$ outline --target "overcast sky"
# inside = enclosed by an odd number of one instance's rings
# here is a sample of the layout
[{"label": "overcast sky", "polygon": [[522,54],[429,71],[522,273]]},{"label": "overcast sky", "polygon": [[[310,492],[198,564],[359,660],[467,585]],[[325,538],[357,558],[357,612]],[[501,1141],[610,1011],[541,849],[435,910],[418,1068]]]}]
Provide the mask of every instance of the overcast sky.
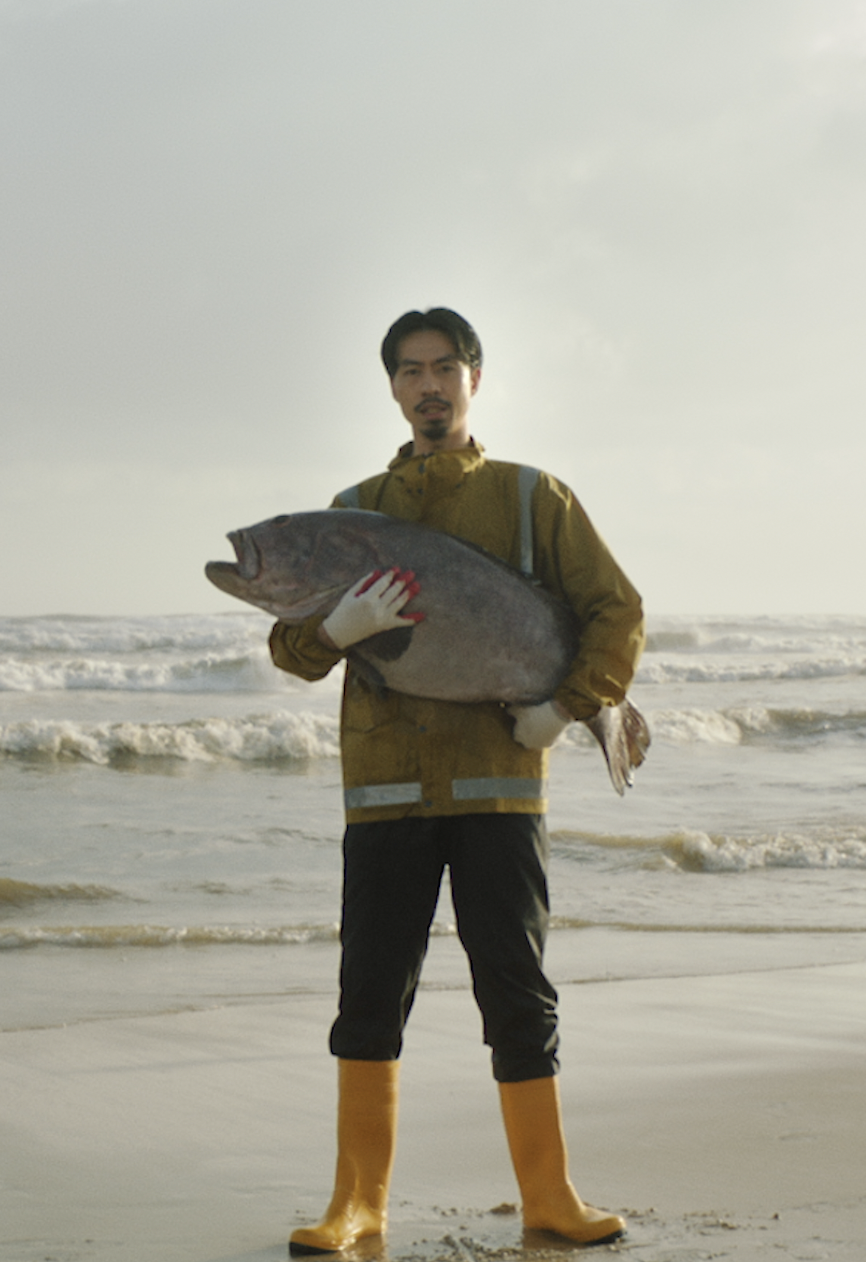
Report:
[{"label": "overcast sky", "polygon": [[571,485],[654,613],[866,613],[866,5],[860,0],[280,0],[0,0],[0,362],[2,613],[200,613],[240,606],[206,584],[204,562],[231,555],[225,531],[283,512],[326,506],[336,491],[382,469],[408,435],[377,356],[386,327],[407,308],[452,305],[476,326],[485,349],[485,373],[470,419],[490,456],[541,465]]}]

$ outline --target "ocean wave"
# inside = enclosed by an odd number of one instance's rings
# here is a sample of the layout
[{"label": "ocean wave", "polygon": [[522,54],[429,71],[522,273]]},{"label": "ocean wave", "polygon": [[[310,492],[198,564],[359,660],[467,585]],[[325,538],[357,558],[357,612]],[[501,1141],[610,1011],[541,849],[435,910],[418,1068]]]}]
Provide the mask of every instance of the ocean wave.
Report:
[{"label": "ocean wave", "polygon": [[[721,924],[702,924],[686,921],[680,923],[668,921],[659,922],[620,920],[614,918],[591,920],[552,915],[549,926],[551,931],[562,931],[588,929],[603,929],[634,933],[680,934],[789,935],[795,934],[862,935],[864,931],[861,925],[841,925],[826,923],[809,925],[775,924],[767,922],[733,924],[729,922]],[[612,976],[605,974],[605,980],[615,980]]]},{"label": "ocean wave", "polygon": [[829,651],[838,656],[862,663],[866,658],[866,618],[843,616],[803,616],[786,618],[697,618],[693,619],[663,618],[651,623],[648,630],[646,650],[648,654],[664,653],[673,654],[742,656],[753,655],[769,658],[820,654]]},{"label": "ocean wave", "polygon": [[866,825],[850,826],[823,826],[810,831],[795,829],[749,835],[712,834],[700,831],[682,830],[672,834],[645,837],[617,834],[599,834],[563,829],[551,831],[555,854],[579,857],[581,850],[607,851],[629,865],[652,870],[676,869],[697,873],[743,873],[760,869],[791,868],[818,870],[845,869],[866,870]]},{"label": "ocean wave", "polygon": [[[217,925],[183,926],[148,925],[0,927],[0,951],[12,952],[54,948],[105,951],[139,949],[249,947],[302,947],[310,944],[339,942],[339,925],[333,924],[281,926]],[[815,924],[809,925],[774,924],[770,922],[709,924],[688,922],[576,917],[553,915],[549,927],[551,932],[572,932],[576,930],[603,929],[637,933],[812,934],[863,934],[862,925]],[[454,925],[434,922],[430,935],[436,937],[457,936]],[[425,988],[437,988],[436,982],[421,982]]]},{"label": "ocean wave", "polygon": [[273,666],[266,647],[262,645],[245,653],[222,656],[214,653],[192,658],[129,660],[115,657],[35,658],[9,657],[0,661],[0,691],[28,692],[47,691],[108,691],[181,693],[204,692],[246,692],[269,691],[291,686],[291,681]]},{"label": "ocean wave", "polygon": [[[188,763],[238,762],[259,763],[339,758],[339,720],[335,715],[279,710],[230,718],[202,717],[173,723],[124,721],[94,723],[68,719],[21,720],[0,726],[0,756],[21,760],[80,761],[108,767],[127,767],[140,760],[165,759]],[[835,713],[808,709],[771,709],[758,706],[713,710],[693,708],[647,711],[647,717],[654,742],[677,745],[808,744],[833,737],[866,739],[866,712]],[[558,741],[558,749],[596,750],[594,739],[583,724],[572,724]]]},{"label": "ocean wave", "polygon": [[638,681],[648,685],[687,683],[703,684],[770,681],[811,681],[866,674],[866,619],[851,617],[801,617],[796,618],[688,619],[663,619],[649,630],[646,651],[638,672]]},{"label": "ocean wave", "polygon": [[[273,668],[266,646],[270,617],[253,609],[221,614],[127,617],[71,617],[0,618],[0,690],[22,692],[91,690],[182,693],[195,691],[246,692],[293,686],[285,676]],[[650,628],[647,649],[638,672],[638,683],[649,686],[686,683],[701,684],[779,680],[808,681],[866,674],[866,618],[803,618],[795,619],[662,619]]]},{"label": "ocean wave", "polygon": [[176,615],[129,617],[101,617],[60,615],[36,617],[0,617],[0,652],[25,656],[48,653],[81,656],[162,653],[198,654],[209,652],[237,652],[240,646],[250,646],[267,640],[270,617],[254,611],[241,610],[237,612],[203,615]]},{"label": "ocean wave", "polygon": [[741,742],[743,735],[740,725],[722,711],[687,709],[652,711],[650,726],[653,740],[676,744],[693,744],[735,745]]},{"label": "ocean wave", "polygon": [[[131,657],[110,653],[74,656],[8,654],[0,659],[0,692],[112,691],[185,693],[196,692],[260,692],[292,686],[292,680],[273,666],[264,637],[248,645],[232,644],[223,652],[211,651],[193,655],[149,653]],[[772,657],[673,657],[645,655],[636,676],[637,685],[745,683],[772,681],[809,681],[866,675],[866,654],[825,654],[788,660]]]},{"label": "ocean wave", "polygon": [[807,708],[778,709],[760,706],[709,710],[690,708],[651,711],[648,716],[654,740],[676,744],[703,744],[730,745],[766,742],[779,743],[800,741],[811,743],[820,738],[861,736],[866,737],[866,712],[856,710],[841,713]]},{"label": "ocean wave", "polygon": [[766,659],[756,656],[745,659],[720,656],[714,659],[684,658],[653,659],[647,655],[642,661],[637,674],[637,682],[644,685],[659,685],[675,683],[688,683],[701,684],[776,681],[811,681],[866,674],[866,652],[830,654],[825,651],[814,656],[800,656],[790,661],[770,655]]},{"label": "ocean wave", "polygon": [[279,711],[230,719],[195,719],[177,723],[148,722],[86,723],[58,720],[21,721],[0,726],[0,754],[21,759],[80,760],[107,766],[127,765],[138,759],[168,759],[192,762],[238,761],[244,763],[338,757],[339,753],[338,721],[333,716]]},{"label": "ocean wave", "polygon": [[106,901],[124,897],[115,890],[103,886],[70,884],[62,885],[46,885],[18,881],[8,878],[0,878],[0,913],[5,908],[18,908],[31,906],[36,903],[56,901],[69,902],[85,902],[89,903]]},{"label": "ocean wave", "polygon": [[758,736],[765,735],[787,739],[806,739],[811,741],[817,738],[836,734],[866,736],[866,712],[857,710],[839,713],[809,708],[778,709],[761,707],[736,707],[725,712],[741,729],[744,733]]},{"label": "ocean wave", "polygon": [[683,870],[712,873],[730,873],[772,868],[796,868],[817,870],[838,869],[866,869],[866,830],[853,829],[840,833],[825,830],[812,834],[791,831],[747,837],[715,836],[700,832],[687,832],[665,844],[665,853],[670,862]]},{"label": "ocean wave", "polygon": [[[678,745],[707,744],[720,746],[747,743],[783,743],[800,741],[813,744],[818,739],[836,736],[866,738],[866,712],[858,710],[837,712],[807,708],[775,708],[753,706],[718,709],[704,709],[697,707],[648,709],[644,711],[654,742]],[[594,747],[594,739],[583,724],[572,724],[559,739],[559,747]]]},{"label": "ocean wave", "polygon": [[[272,617],[253,608],[239,608],[232,611],[204,614],[121,616],[59,615],[0,617],[0,654],[49,654],[87,656],[167,653],[187,656],[211,652],[222,653],[240,652],[266,640]],[[658,617],[649,621],[647,654],[671,654],[779,657],[808,656],[828,651],[840,657],[863,661],[866,657],[866,617],[802,616],[785,618],[757,617]]]},{"label": "ocean wave", "polygon": [[292,945],[339,940],[339,928],[337,924],[304,926],[263,927],[242,925],[186,926],[177,927],[143,924],[125,925],[33,927],[4,927],[0,932],[0,950],[11,950],[44,946],[109,949],[113,948],[228,945]]},{"label": "ocean wave", "polygon": [[274,668],[266,645],[270,620],[252,611],[233,614],[128,618],[0,618],[0,690],[23,692],[81,690],[184,693],[198,691],[235,692],[271,690],[293,686],[289,677]]},{"label": "ocean wave", "polygon": [[[54,947],[104,949],[229,946],[301,946],[312,943],[339,942],[340,931],[337,923],[277,926],[231,925],[168,926],[151,924],[42,926],[6,926],[0,929],[0,949],[9,951],[49,946]],[[431,936],[453,936],[457,933],[453,925],[433,921]]]}]

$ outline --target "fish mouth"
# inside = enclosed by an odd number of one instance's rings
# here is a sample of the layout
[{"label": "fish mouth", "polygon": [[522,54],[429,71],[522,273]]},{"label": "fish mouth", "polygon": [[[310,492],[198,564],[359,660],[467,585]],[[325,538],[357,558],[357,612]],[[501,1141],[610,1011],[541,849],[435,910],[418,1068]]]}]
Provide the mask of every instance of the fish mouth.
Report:
[{"label": "fish mouth", "polygon": [[231,595],[238,595],[238,580],[248,582],[256,579],[260,573],[262,564],[259,548],[246,530],[242,530],[231,533],[227,536],[232,544],[237,558],[237,562],[219,561],[210,561],[205,568],[206,577],[216,586]]},{"label": "fish mouth", "polygon": [[233,546],[237,559],[237,573],[240,578],[249,581],[255,580],[259,576],[262,566],[261,552],[251,535],[245,528],[228,533],[227,537]]}]

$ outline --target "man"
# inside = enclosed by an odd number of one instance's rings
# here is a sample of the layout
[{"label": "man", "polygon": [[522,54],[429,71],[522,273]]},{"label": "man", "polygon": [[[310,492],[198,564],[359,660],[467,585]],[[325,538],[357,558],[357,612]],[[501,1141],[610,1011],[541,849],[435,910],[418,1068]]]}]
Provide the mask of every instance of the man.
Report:
[{"label": "man", "polygon": [[[413,1002],[444,868],[448,864],[458,933],[468,956],[500,1095],[506,1134],[522,1197],[524,1223],[587,1244],[615,1238],[625,1230],[623,1219],[583,1204],[569,1180],[557,1088],[556,993],[541,969],[548,922],[546,804],[547,749],[567,724],[622,701],[644,644],[640,598],[615,563],[568,488],[542,472],[488,459],[469,434],[468,410],[481,381],[482,351],[474,329],[454,311],[408,312],[391,327],[381,347],[393,394],[413,434],[386,471],[337,496],[333,507],[360,507],[427,524],[481,546],[517,567],[530,561],[535,578],[572,607],[579,625],[579,652],[555,696],[535,706],[468,705],[377,693],[349,666],[344,687],[341,733],[346,814],[340,1007],[329,1045],[339,1061],[338,1156],[334,1195],[321,1223],[292,1234],[292,1254],[331,1252],[384,1231],[396,1129],[398,1061],[404,1026]],[[413,574],[370,575],[346,594],[332,613],[293,627],[277,622],[270,641],[275,664],[310,681],[325,676],[352,644],[380,631],[412,623],[411,600],[420,588]]]}]

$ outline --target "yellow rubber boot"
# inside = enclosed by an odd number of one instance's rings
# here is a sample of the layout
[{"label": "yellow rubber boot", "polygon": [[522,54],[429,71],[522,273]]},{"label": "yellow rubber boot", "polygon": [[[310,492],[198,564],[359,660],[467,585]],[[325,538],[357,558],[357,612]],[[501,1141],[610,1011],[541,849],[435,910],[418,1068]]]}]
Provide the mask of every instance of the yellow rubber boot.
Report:
[{"label": "yellow rubber boot", "polygon": [[386,1231],[388,1194],[396,1142],[399,1065],[397,1061],[361,1061],[340,1059],[339,1063],[338,1152],[333,1196],[323,1220],[315,1226],[297,1230],[290,1236],[289,1253],[294,1256],[336,1252],[366,1237],[382,1234]]},{"label": "yellow rubber boot", "polygon": [[513,1083],[499,1083],[502,1110],[510,1152],[523,1203],[523,1222],[525,1228],[551,1231],[581,1244],[598,1244],[612,1241],[625,1233],[626,1225],[622,1218],[584,1204],[569,1179],[567,1150],[562,1126],[558,1081],[554,1076]]}]

